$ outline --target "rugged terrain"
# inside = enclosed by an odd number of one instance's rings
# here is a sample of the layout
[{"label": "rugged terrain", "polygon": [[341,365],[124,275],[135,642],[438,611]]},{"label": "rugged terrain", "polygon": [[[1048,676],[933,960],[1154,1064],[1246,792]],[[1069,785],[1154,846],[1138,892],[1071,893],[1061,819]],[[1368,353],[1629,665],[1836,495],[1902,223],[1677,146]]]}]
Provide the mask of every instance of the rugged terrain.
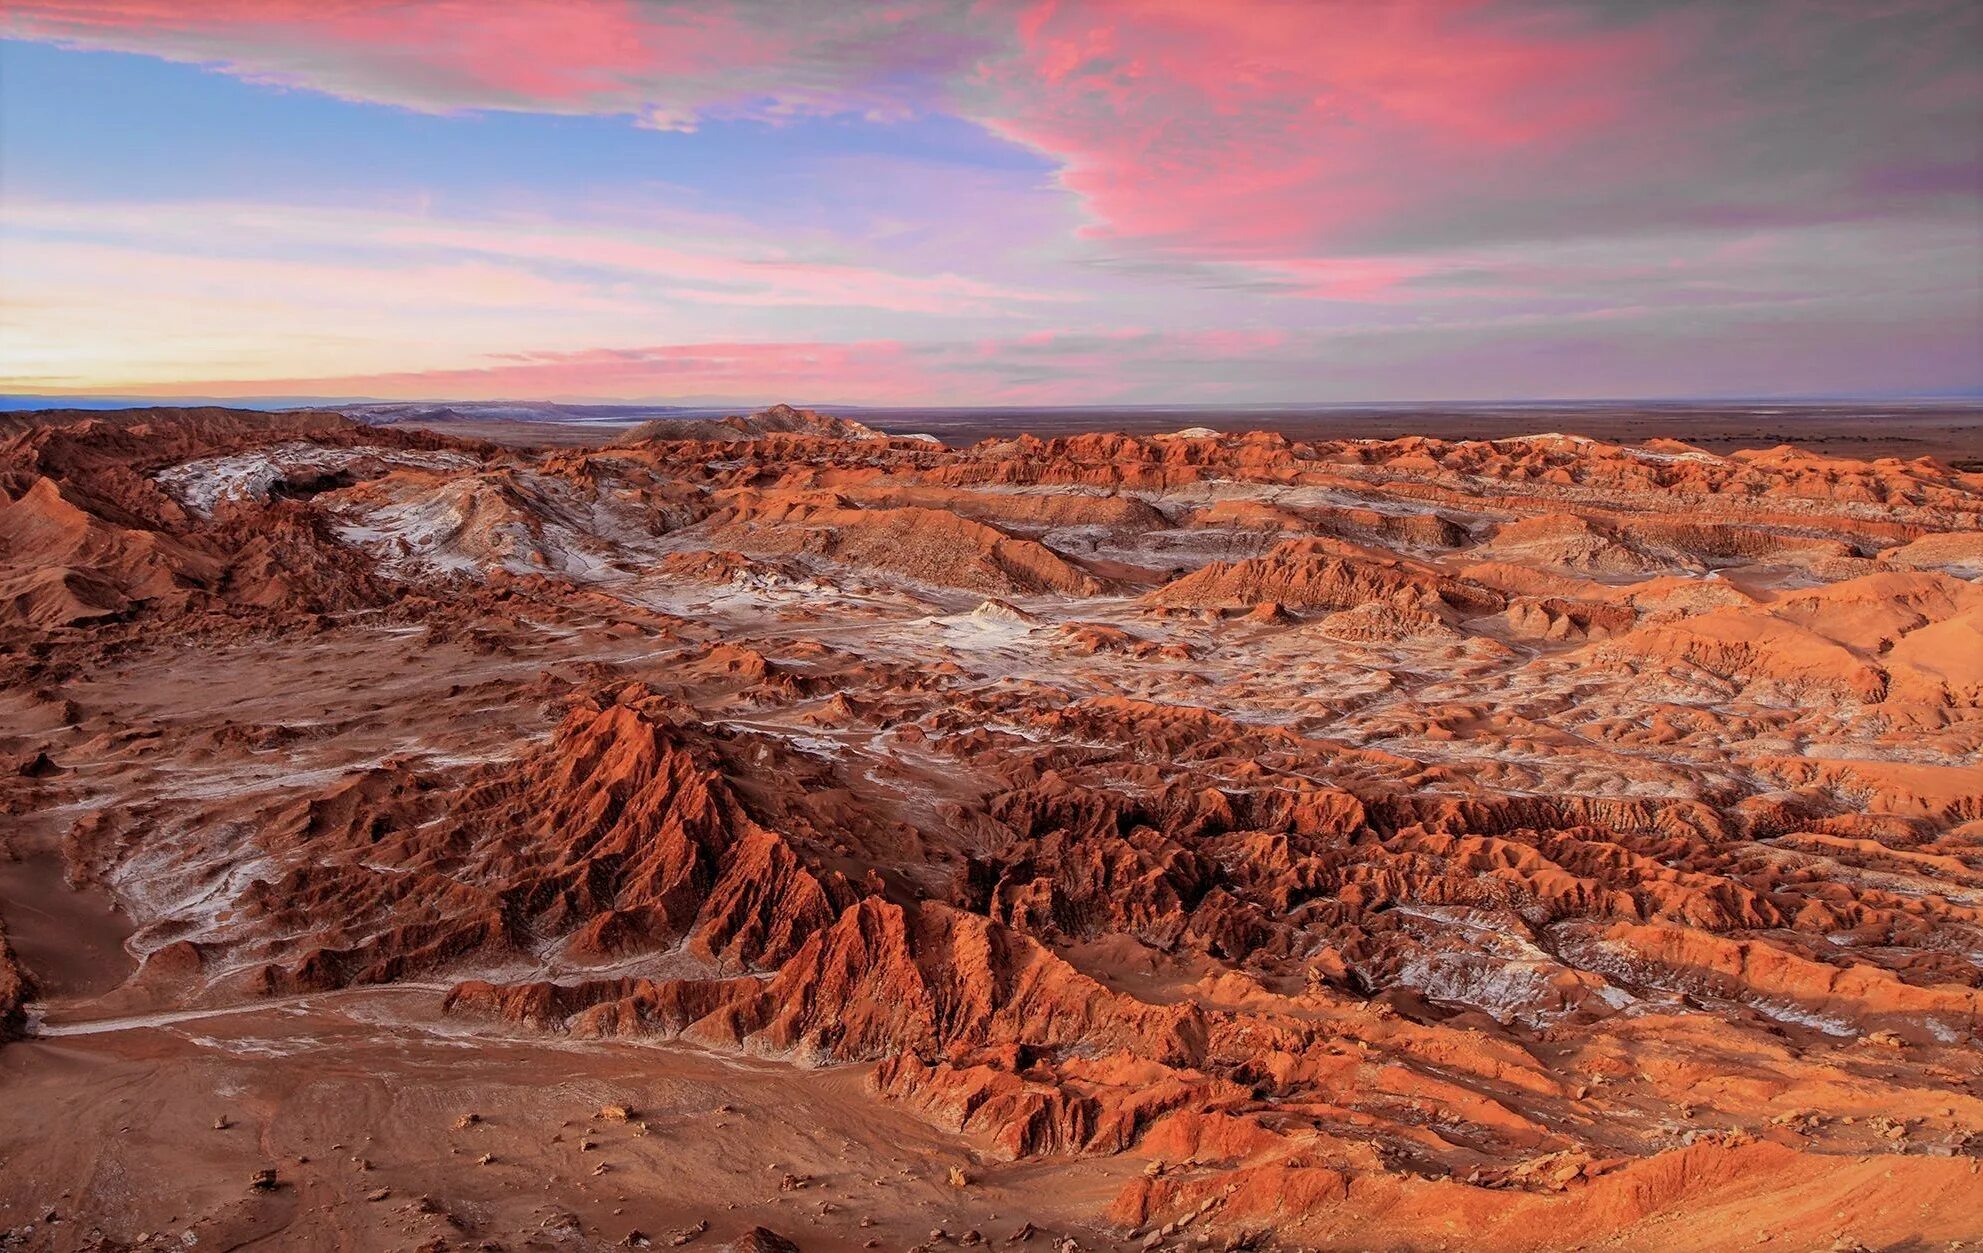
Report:
[{"label": "rugged terrain", "polygon": [[1271,434],[1013,436],[956,448],[782,407],[747,419],[649,423],[591,447],[519,448],[320,413],[155,410],[0,417],[0,1069],[0,1249],[777,1247],[765,1228],[805,1248],[1924,1248],[1983,1238],[1983,477],[1941,463],[1574,437],[1294,441]]}]

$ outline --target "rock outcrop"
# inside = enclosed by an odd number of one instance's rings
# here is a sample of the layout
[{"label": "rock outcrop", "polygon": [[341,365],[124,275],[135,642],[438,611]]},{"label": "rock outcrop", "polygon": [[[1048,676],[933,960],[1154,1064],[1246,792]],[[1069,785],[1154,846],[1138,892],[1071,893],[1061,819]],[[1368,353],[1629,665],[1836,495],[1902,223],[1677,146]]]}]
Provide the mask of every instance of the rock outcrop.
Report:
[{"label": "rock outcrop", "polygon": [[[895,1129],[956,1139],[958,1204],[989,1174],[1001,1212],[1077,1177],[1092,1220],[1154,1249],[1204,1234],[1224,1247],[1326,1245],[1375,1229],[1416,1248],[1464,1231],[1491,1245],[1631,1243],[1678,1207],[1774,1203],[1888,1222],[1870,1206],[1958,1196],[1982,1128],[1983,604],[1970,539],[1983,525],[1983,480],[1927,460],[1852,462],[1778,449],[1722,457],[1668,441],[1621,447],[1577,437],[1299,441],[1269,434],[1015,436],[954,449],[784,407],[743,419],[654,423],[600,448],[521,451],[323,415],[194,411],[0,418],[0,806],[23,849],[124,911],[98,949],[131,954],[137,972],[99,971],[126,1015],[336,1004],[421,1004],[422,1030],[517,1048],[618,1038],[754,1075],[817,1075],[831,1109],[887,1110]],[[28,1030],[37,977],[0,935],[0,1035]]]}]

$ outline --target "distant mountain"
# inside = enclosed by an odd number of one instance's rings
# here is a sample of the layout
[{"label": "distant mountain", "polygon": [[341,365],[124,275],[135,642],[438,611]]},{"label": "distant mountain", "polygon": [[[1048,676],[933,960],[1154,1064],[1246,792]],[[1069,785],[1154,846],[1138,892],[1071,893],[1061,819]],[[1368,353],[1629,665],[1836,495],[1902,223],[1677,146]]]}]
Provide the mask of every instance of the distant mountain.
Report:
[{"label": "distant mountain", "polygon": [[853,440],[880,440],[888,438],[887,434],[852,420],[778,404],[745,417],[731,416],[718,419],[694,419],[672,418],[646,421],[615,442],[618,446],[629,447],[657,441],[689,439],[704,440],[748,440],[776,434],[789,434]]},{"label": "distant mountain", "polygon": [[423,402],[372,402],[326,406],[356,420],[375,425],[461,421],[485,421],[625,424],[651,420],[688,419],[721,415],[724,411],[680,406],[628,404],[570,404],[524,401],[481,402],[465,401],[431,401]]}]

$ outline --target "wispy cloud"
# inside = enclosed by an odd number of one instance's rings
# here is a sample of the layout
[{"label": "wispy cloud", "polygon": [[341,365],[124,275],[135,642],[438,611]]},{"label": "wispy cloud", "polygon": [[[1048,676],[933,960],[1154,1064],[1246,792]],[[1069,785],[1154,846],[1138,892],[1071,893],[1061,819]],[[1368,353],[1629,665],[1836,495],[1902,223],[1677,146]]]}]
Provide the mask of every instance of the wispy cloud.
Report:
[{"label": "wispy cloud", "polygon": [[356,99],[441,111],[485,109],[612,114],[676,129],[710,119],[959,112],[1051,157],[1090,210],[1096,234],[1193,252],[1302,257],[1393,241],[1597,233],[1688,224],[1758,225],[1879,212],[1974,194],[1978,176],[1977,8],[1960,0],[1868,0],[1854,4],[1595,4],[1557,0],[1328,0],[1207,5],[1190,0],[909,0],[893,5],[792,5],[776,0],[517,0],[513,3],[265,0],[15,0],[0,27],[17,36],[148,53]]},{"label": "wispy cloud", "polygon": [[[89,202],[7,187],[9,374],[16,378],[449,377],[581,386],[660,386],[679,361],[643,344],[811,344],[820,362],[877,371],[869,396],[1062,386],[1085,396],[1234,385],[1221,365],[1259,364],[1257,344],[1278,335],[1276,387],[1356,385],[1390,394],[1486,381],[1478,352],[1522,330],[1529,393],[1571,376],[1610,392],[1646,371],[1612,336],[1670,350],[1676,388],[1699,370],[1691,335],[1740,326],[1759,386],[1766,371],[1894,376],[1899,365],[1975,382],[1945,345],[1983,340],[1983,87],[1972,60],[1983,12],[1962,0],[1639,4],[1628,0],[1239,0],[906,0],[886,6],[692,0],[336,0],[14,0],[0,27],[19,38],[189,62],[239,78],[437,115],[614,117],[623,133],[739,127],[738,138],[822,125],[818,147],[788,151],[745,187],[727,167],[666,166],[686,196],[657,194],[657,171],[643,167],[561,202],[553,188],[499,207],[410,211],[291,193],[266,203]],[[939,118],[1030,152],[1031,175],[948,163],[917,124]],[[644,352],[637,362],[494,362],[496,353]],[[1880,311],[1885,332],[1858,343],[1839,334],[1851,298]],[[1043,353],[1027,336],[1073,327],[1088,346]],[[655,162],[691,151],[689,136],[643,133]],[[1126,326],[1144,327],[1170,355],[1142,356]],[[1372,334],[1366,361],[1337,355]],[[170,325],[141,312],[171,299]],[[999,361],[955,347],[994,344]],[[1608,388],[1593,362],[1621,369]]]}]

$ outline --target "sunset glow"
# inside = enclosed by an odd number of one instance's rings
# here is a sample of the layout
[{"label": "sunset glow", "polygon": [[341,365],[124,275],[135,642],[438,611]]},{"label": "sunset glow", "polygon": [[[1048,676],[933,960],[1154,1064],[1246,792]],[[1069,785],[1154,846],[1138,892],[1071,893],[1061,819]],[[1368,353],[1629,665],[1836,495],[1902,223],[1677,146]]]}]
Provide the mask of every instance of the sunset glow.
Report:
[{"label": "sunset glow", "polygon": [[1976,6],[1955,0],[1642,4],[1491,0],[1414,3],[940,2],[858,6],[653,0],[334,0],[18,0],[0,25],[0,385],[6,392],[1004,404],[1933,392],[1975,388],[1983,322]]}]

